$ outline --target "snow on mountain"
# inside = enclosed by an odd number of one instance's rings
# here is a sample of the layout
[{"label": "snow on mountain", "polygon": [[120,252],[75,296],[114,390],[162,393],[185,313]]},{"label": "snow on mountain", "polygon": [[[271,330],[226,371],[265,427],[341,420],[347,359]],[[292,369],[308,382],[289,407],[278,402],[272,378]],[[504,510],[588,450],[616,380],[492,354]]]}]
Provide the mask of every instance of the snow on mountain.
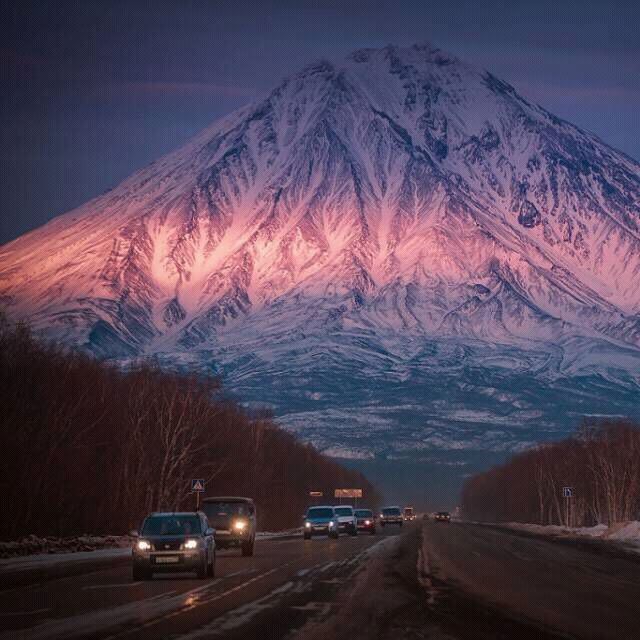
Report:
[{"label": "snow on mountain", "polygon": [[0,303],[12,317],[26,318],[44,333],[112,359],[153,358],[168,366],[212,368],[226,376],[229,388],[254,405],[272,405],[285,424],[329,451],[360,458],[433,448],[509,448],[564,432],[586,413],[634,414],[640,400],[640,164],[592,135],[528,102],[506,83],[443,52],[427,46],[359,50],[338,63],[321,61],[284,80],[270,95],[219,120],[180,149],[141,170],[109,192],[0,248]]}]

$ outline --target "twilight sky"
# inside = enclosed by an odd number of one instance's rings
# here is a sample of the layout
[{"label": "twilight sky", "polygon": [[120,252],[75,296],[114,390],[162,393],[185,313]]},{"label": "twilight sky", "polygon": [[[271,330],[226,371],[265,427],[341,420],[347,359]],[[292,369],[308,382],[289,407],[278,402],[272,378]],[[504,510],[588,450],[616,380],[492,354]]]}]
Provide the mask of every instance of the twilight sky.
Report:
[{"label": "twilight sky", "polygon": [[514,85],[524,96],[597,135],[610,144],[640,160],[640,3],[629,0],[529,0],[385,1],[235,0],[73,0],[39,1],[15,0],[3,4],[0,38],[0,245],[109,189],[135,170],[178,146],[209,123],[273,87],[284,76],[321,57],[338,58],[355,49],[390,44],[407,45],[426,41],[487,69]]}]

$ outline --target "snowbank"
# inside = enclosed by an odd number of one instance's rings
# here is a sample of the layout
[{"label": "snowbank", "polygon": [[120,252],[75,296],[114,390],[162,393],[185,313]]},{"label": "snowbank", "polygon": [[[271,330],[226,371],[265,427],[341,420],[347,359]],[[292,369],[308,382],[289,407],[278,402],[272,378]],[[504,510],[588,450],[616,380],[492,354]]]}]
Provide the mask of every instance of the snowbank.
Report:
[{"label": "snowbank", "polygon": [[0,542],[0,559],[14,558],[18,556],[25,556],[47,554],[62,554],[82,552],[90,552],[102,549],[130,548],[133,540],[130,536],[95,536],[85,535],[66,538],[48,537],[40,537],[33,534],[15,541]]},{"label": "snowbank", "polygon": [[503,525],[512,529],[526,531],[542,535],[573,538],[596,538],[602,540],[623,543],[640,552],[640,521],[632,521],[630,522],[618,523],[609,527],[603,524],[599,524],[593,527],[570,528],[562,526],[550,525],[545,526],[541,525],[510,522]]}]

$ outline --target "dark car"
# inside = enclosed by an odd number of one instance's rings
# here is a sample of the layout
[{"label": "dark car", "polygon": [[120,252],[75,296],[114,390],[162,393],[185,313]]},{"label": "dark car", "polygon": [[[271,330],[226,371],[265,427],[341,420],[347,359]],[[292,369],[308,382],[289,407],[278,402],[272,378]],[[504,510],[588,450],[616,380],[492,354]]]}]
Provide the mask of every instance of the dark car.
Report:
[{"label": "dark car", "polygon": [[243,556],[253,556],[256,532],[256,508],[252,499],[244,497],[208,497],[203,500],[202,509],[216,532],[216,545],[218,549],[224,549],[232,547],[240,547]]},{"label": "dark car", "polygon": [[401,509],[397,506],[392,506],[390,507],[383,508],[380,517],[380,524],[383,528],[387,525],[392,524],[397,525],[401,527],[403,526],[403,518]]},{"label": "dark car", "polygon": [[333,506],[316,506],[310,507],[304,517],[303,534],[304,539],[309,540],[315,533],[325,534],[334,539],[338,538],[339,534],[339,530],[338,519]]},{"label": "dark car", "polygon": [[209,525],[206,515],[201,512],[186,512],[182,513],[153,513],[144,520],[133,548],[132,555],[133,577],[134,581],[151,579],[154,573],[171,571],[176,572],[195,572],[199,578],[213,577],[215,572],[216,550],[214,531]]},{"label": "dark car", "polygon": [[442,511],[443,512],[437,512],[435,515],[435,520],[437,521],[446,522],[450,522],[451,518],[450,512],[446,512]]},{"label": "dark car", "polygon": [[374,515],[372,511],[368,509],[356,509],[354,513],[357,523],[357,527],[359,531],[367,531],[372,534],[372,535],[376,533],[376,524]]}]

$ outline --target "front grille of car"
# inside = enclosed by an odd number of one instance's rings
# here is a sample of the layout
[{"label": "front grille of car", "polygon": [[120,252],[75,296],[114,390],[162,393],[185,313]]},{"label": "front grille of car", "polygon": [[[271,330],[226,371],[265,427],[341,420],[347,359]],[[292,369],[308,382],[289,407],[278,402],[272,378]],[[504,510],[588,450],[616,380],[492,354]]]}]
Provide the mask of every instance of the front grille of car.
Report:
[{"label": "front grille of car", "polygon": [[177,551],[181,549],[182,544],[182,540],[168,540],[164,541],[158,541],[154,543],[154,550],[158,552],[169,551]]}]

